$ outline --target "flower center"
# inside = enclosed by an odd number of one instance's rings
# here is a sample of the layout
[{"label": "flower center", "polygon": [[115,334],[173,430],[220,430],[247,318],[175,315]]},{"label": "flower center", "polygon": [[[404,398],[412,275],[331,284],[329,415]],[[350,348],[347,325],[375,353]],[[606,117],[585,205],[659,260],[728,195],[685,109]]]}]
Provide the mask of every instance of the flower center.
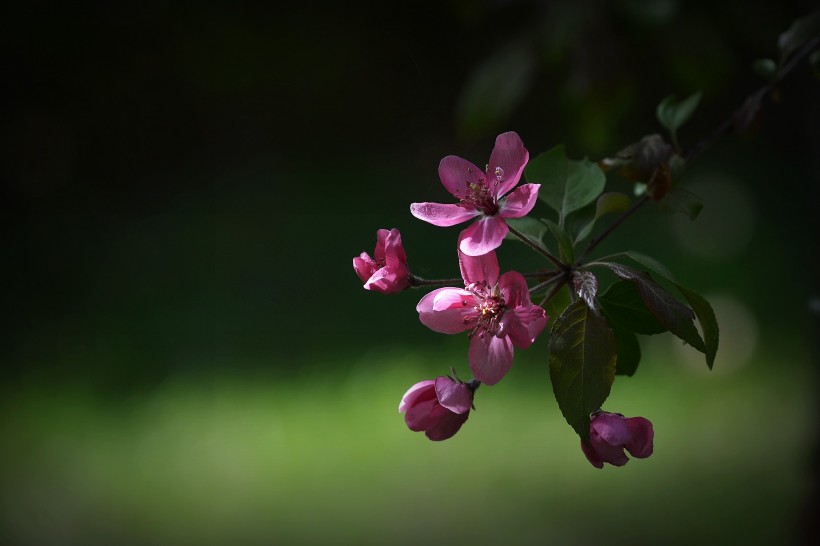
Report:
[{"label": "flower center", "polygon": [[[499,209],[496,197],[491,190],[489,181],[492,180],[492,185],[496,187],[503,178],[504,172],[501,167],[496,167],[492,177],[488,171],[485,178],[481,178],[476,182],[467,182],[466,195],[461,199],[461,203],[471,206],[479,210],[486,216],[493,216],[498,213]],[[468,170],[472,175],[472,169]]]},{"label": "flower center", "polygon": [[478,283],[473,283],[466,288],[477,298],[477,303],[474,308],[477,313],[469,320],[476,320],[476,323],[469,335],[471,337],[479,331],[479,336],[483,336],[484,332],[494,335],[499,334],[502,328],[500,322],[506,307],[505,302],[497,285],[490,288],[485,280]]}]

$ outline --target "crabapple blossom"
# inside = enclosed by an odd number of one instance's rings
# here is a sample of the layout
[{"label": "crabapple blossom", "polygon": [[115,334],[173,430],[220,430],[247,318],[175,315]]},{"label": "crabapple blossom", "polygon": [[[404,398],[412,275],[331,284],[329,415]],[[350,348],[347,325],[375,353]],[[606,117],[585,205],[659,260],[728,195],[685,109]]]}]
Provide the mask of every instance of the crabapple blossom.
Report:
[{"label": "crabapple blossom", "polygon": [[452,334],[468,331],[471,339],[468,355],[470,369],[477,380],[490,385],[497,383],[512,366],[514,347],[528,348],[544,328],[548,319],[544,309],[531,302],[526,281],[522,275],[514,270],[499,276],[499,268],[495,252],[490,252],[481,256],[470,256],[459,250],[459,261],[465,288],[446,287],[437,289],[424,296],[417,305],[420,321],[436,332]]},{"label": "crabapple blossom", "polygon": [[588,444],[581,439],[581,449],[591,464],[598,468],[602,468],[605,462],[615,466],[624,466],[628,461],[624,448],[635,458],[648,458],[653,452],[653,443],[654,433],[652,424],[649,420],[642,417],[627,418],[620,414],[601,411],[593,415],[590,424],[590,440]]},{"label": "crabapple blossom", "polygon": [[365,251],[359,256],[353,258],[353,266],[360,279],[364,282],[365,289],[387,294],[399,292],[409,287],[411,274],[407,265],[406,253],[402,245],[400,232],[396,228],[389,230],[380,228],[377,232],[377,241],[373,259]]},{"label": "crabapple blossom", "polygon": [[531,211],[537,199],[540,184],[524,184],[511,191],[518,183],[530,155],[516,132],[507,132],[498,136],[485,171],[468,161],[456,156],[448,156],[441,160],[438,171],[442,184],[459,202],[455,204],[448,204],[425,202],[411,204],[411,212],[415,217],[437,226],[452,226],[476,217],[480,218],[461,233],[459,248],[465,255],[478,256],[494,250],[500,246],[509,229],[504,218],[521,218]]},{"label": "crabapple blossom", "polygon": [[429,440],[439,441],[453,437],[467,419],[472,405],[473,390],[468,385],[445,376],[440,376],[433,380],[426,380],[415,384],[404,394],[399,406],[399,412],[405,414],[405,421],[409,429],[416,432],[424,431]]}]

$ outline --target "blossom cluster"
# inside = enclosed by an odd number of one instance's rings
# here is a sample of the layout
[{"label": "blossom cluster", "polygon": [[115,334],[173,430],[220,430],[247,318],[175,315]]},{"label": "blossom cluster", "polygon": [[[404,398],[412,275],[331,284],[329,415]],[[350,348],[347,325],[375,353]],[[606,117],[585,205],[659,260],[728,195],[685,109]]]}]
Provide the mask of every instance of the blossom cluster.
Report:
[{"label": "blossom cluster", "polygon": [[[463,286],[443,286],[437,281],[427,281],[412,274],[398,229],[379,229],[373,257],[364,252],[353,259],[353,267],[367,290],[388,294],[428,286],[439,286],[422,297],[416,307],[421,323],[436,332],[447,334],[468,333],[467,361],[474,380],[462,382],[455,374],[417,382],[402,397],[399,408],[410,431],[423,432],[431,441],[450,439],[468,419],[476,390],[481,383],[491,386],[499,382],[512,367],[515,348],[528,349],[544,330],[549,319],[543,307],[532,302],[531,291],[523,274],[514,270],[501,273],[496,252],[510,231],[506,220],[527,216],[536,204],[540,184],[519,184],[530,156],[518,134],[508,131],[498,136],[486,167],[482,169],[460,157],[448,156],[440,161],[438,173],[443,186],[456,199],[455,203],[419,202],[410,205],[412,216],[436,226],[447,227],[475,220],[458,235],[456,250]],[[593,465],[599,468],[606,462],[618,466],[625,464],[624,448],[636,457],[648,457],[652,452],[653,435],[651,422],[643,418],[625,418],[617,414],[598,412],[591,417],[589,442],[582,440],[582,451]]]}]

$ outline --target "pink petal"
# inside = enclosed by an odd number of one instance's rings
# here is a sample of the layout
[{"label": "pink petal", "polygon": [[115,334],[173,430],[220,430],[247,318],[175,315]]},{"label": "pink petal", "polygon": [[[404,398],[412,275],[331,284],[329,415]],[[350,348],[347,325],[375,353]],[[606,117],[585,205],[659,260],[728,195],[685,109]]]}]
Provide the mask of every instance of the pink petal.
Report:
[{"label": "pink petal", "polygon": [[470,184],[477,184],[484,185],[484,171],[465,159],[455,156],[447,156],[441,160],[438,171],[442,183],[449,192],[455,197],[460,200],[465,198],[467,194],[467,190]]},{"label": "pink petal", "polygon": [[455,413],[462,414],[470,411],[472,404],[472,399],[469,388],[463,384],[444,376],[439,376],[435,381],[435,391],[439,402],[442,406]]},{"label": "pink petal", "polygon": [[590,436],[590,441],[598,457],[603,461],[613,465],[614,466],[624,466],[629,460],[625,453],[624,454],[623,446],[615,446],[611,445],[597,436],[593,430]]},{"label": "pink petal", "polygon": [[374,253],[374,257],[377,262],[381,263],[385,263],[385,243],[390,231],[385,229],[378,229],[377,232],[377,241]]},{"label": "pink petal", "polygon": [[626,418],[626,424],[630,434],[630,438],[626,445],[626,450],[636,458],[646,458],[653,454],[653,446],[654,432],[652,424],[649,420],[642,417]]},{"label": "pink petal", "polygon": [[581,440],[581,447],[582,451],[590,463],[597,468],[603,468],[603,462],[598,456],[593,447]]},{"label": "pink petal", "polygon": [[434,424],[433,417],[435,409],[441,407],[435,398],[428,400],[418,401],[407,409],[405,416],[405,421],[409,429],[416,432],[423,431]]},{"label": "pink petal", "polygon": [[426,380],[414,384],[403,396],[399,406],[399,412],[403,412],[406,411],[407,407],[413,405],[418,399],[432,399],[435,395],[435,380]]},{"label": "pink petal", "polygon": [[469,416],[469,413],[457,414],[450,411],[442,406],[438,406],[434,411],[431,417],[431,424],[425,431],[426,436],[431,440],[436,441],[440,441],[448,439],[455,435]]},{"label": "pink petal", "polygon": [[410,209],[412,215],[419,219],[440,227],[449,227],[466,221],[480,214],[480,212],[474,207],[463,206],[454,204],[426,203],[412,203]]},{"label": "pink petal", "polygon": [[444,287],[433,291],[423,297],[417,305],[416,309],[419,314],[420,321],[429,328],[437,332],[448,334],[459,333],[471,328],[476,318],[475,303],[475,296],[464,290],[448,287]]},{"label": "pink petal", "polygon": [[[492,251],[482,255],[476,256],[467,255],[459,250],[458,255],[461,274],[466,286],[475,283],[486,281],[489,286],[494,286],[498,280],[500,271],[496,254]],[[464,230],[461,235],[463,237],[467,230]],[[461,243],[461,236],[459,239],[459,247]]]},{"label": "pink petal", "polygon": [[547,323],[547,319],[546,312],[541,308],[535,305],[529,305],[507,310],[501,320],[502,332],[509,337],[515,347],[523,349],[529,348],[538,336],[540,335]]},{"label": "pink petal", "polygon": [[529,295],[529,291],[527,283],[523,275],[516,271],[509,271],[504,273],[498,281],[499,288],[504,298],[507,307],[517,307],[523,305],[529,305],[531,302]]},{"label": "pink petal", "polygon": [[511,342],[507,337],[499,338],[486,332],[478,332],[472,337],[468,353],[469,366],[475,378],[484,383],[491,386],[499,382],[511,367],[513,359],[513,347]]},{"label": "pink petal", "polygon": [[603,412],[594,416],[591,422],[591,430],[606,443],[612,446],[618,446],[623,447],[630,438],[630,435],[624,417],[613,413]]},{"label": "pink petal", "polygon": [[[518,183],[528,159],[529,155],[518,134],[514,132],[506,132],[496,138],[495,146],[490,157],[487,176],[493,179],[492,182],[499,181],[498,185],[490,183],[490,187],[494,189],[494,195],[501,196],[505,194]],[[500,181],[496,177],[496,173],[499,168]]]},{"label": "pink petal", "polygon": [[394,228],[389,231],[384,243],[384,261],[387,266],[397,269],[402,268],[407,270],[407,259],[405,251],[402,245],[400,230]]},{"label": "pink petal", "polygon": [[537,200],[538,193],[540,186],[539,184],[526,184],[517,188],[506,197],[500,204],[499,215],[505,218],[519,218],[528,214],[533,208]]},{"label": "pink petal", "polygon": [[362,282],[367,282],[370,277],[379,269],[379,265],[366,253],[363,252],[359,257],[353,257],[353,267]]},{"label": "pink petal", "polygon": [[479,256],[485,254],[494,250],[500,246],[505,236],[509,230],[508,226],[500,216],[483,216],[463,231],[460,237],[460,241],[459,249],[465,254],[471,256]]}]

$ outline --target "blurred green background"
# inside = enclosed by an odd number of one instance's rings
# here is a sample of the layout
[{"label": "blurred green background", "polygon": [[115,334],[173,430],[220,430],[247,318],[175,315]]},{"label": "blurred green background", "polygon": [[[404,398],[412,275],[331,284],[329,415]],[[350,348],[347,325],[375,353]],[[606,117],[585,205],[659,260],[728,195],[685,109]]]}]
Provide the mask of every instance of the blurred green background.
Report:
[{"label": "blurred green background", "polygon": [[[692,165],[685,183],[707,202],[695,223],[646,207],[600,247],[600,255],[629,248],[656,256],[686,284],[710,297],[721,324],[721,344],[714,370],[668,335],[643,338],[644,359],[634,378],[618,377],[605,409],[651,418],[656,430],[655,455],[620,468],[591,468],[554,401],[546,367],[546,338],[516,355],[515,367],[500,385],[478,391],[475,411],[456,437],[439,445],[407,430],[396,406],[410,384],[455,369],[468,378],[465,337],[436,335],[417,322],[415,290],[388,297],[364,291],[351,266],[352,256],[373,250],[377,228],[400,228],[413,271],[425,277],[455,277],[455,228],[436,228],[411,218],[409,202],[447,200],[436,171],[440,157],[454,153],[482,166],[498,133],[515,129],[533,155],[564,142],[570,157],[599,159],[659,129],[653,111],[663,96],[704,92],[700,108],[678,134],[686,147],[708,134],[763,83],[750,67],[757,57],[777,57],[777,35],[815,6],[810,2],[715,2],[574,0],[261,5],[211,2],[184,6],[155,2],[82,7],[29,3],[5,7],[0,36],[7,93],[1,133],[4,315],[0,399],[0,543],[9,544],[398,544],[410,543],[559,544],[810,543],[817,511],[817,219],[820,136],[818,83],[805,64],[766,99],[753,135],[721,138]],[[499,252],[502,269],[542,267],[523,247],[507,243]],[[629,192],[626,182],[612,176],[608,188]]]}]

